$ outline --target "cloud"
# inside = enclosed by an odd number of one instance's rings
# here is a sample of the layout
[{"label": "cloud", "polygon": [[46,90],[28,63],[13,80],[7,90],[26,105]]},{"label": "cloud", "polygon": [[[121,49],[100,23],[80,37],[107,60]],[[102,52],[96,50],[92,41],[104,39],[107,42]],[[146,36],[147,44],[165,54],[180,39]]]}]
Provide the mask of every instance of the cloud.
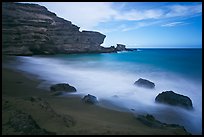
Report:
[{"label": "cloud", "polygon": [[175,17],[184,16],[182,17],[187,16],[191,16],[202,12],[202,6],[200,3],[199,5],[189,6],[177,5],[169,6],[168,9],[169,7],[169,12],[164,16],[168,18],[171,17]]},{"label": "cloud", "polygon": [[135,9],[127,11],[116,11],[116,13],[114,17],[114,19],[119,20],[139,21],[143,20],[152,19],[158,20],[156,19],[165,19],[175,17],[190,17],[202,12],[202,5],[200,4],[198,5],[191,6],[183,5],[175,5],[167,6],[164,8],[161,7],[156,9],[140,10],[135,10]]},{"label": "cloud", "polygon": [[115,12],[118,14],[115,14],[114,19],[117,20],[123,20],[136,21],[148,19],[157,19],[161,17],[163,13],[163,11],[159,9],[155,9],[157,10],[142,10],[144,11],[139,10],[135,10],[120,12],[121,11]]},{"label": "cloud", "polygon": [[103,33],[107,33],[111,32],[120,31],[125,29],[129,27],[126,26],[128,25],[123,24],[113,27],[109,28],[105,28],[101,27],[100,29],[95,29],[95,31],[98,31]]},{"label": "cloud", "polygon": [[122,31],[128,31],[138,29],[144,27],[150,26],[154,25],[159,24],[164,21],[159,20],[157,21],[142,21],[138,22],[133,25],[122,29]]},{"label": "cloud", "polygon": [[108,2],[27,2],[30,3],[36,3],[43,6],[47,7],[48,9],[49,10],[57,14],[57,16],[64,18],[64,19],[72,21],[72,23],[77,25],[80,26],[81,29],[86,29],[91,30],[100,23],[110,21],[110,18],[115,14],[117,14],[115,10],[112,7],[112,3]]},{"label": "cloud", "polygon": [[143,27],[152,25],[153,22],[137,22],[136,24],[130,27],[130,26],[122,29],[122,31],[128,31],[137,29]]},{"label": "cloud", "polygon": [[177,26],[185,23],[181,22],[173,22],[171,23],[160,25],[163,27],[172,27]]},{"label": "cloud", "polygon": [[[121,31],[126,31],[140,28],[145,27],[156,24],[155,22],[160,21],[165,25],[165,20],[172,19],[173,22],[177,18],[177,26],[179,21],[180,20],[189,18],[203,12],[202,11],[202,4],[192,5],[177,5],[179,4],[173,5],[163,6],[155,8],[149,9],[145,9],[139,10],[136,5],[133,9],[128,9],[129,3],[124,3],[102,2],[28,2],[31,3],[36,3],[47,7],[49,11],[55,12],[58,16],[66,19],[72,21],[73,24],[75,24],[81,28],[80,30],[96,30],[100,28],[103,23],[108,23],[113,21],[117,22],[124,21],[133,21],[138,22],[133,25],[120,27]],[[117,29],[111,28],[104,28],[106,32],[114,31]],[[168,24],[171,26],[176,25],[176,24]]]},{"label": "cloud", "polygon": [[74,23],[78,25],[83,29],[83,28],[88,29],[92,29],[100,23],[109,21],[111,17],[112,16],[116,13],[115,12],[111,7],[111,3],[107,3],[91,2],[73,3],[75,2],[71,3],[65,3],[66,6],[62,9],[60,10],[62,11],[65,18],[70,20]]}]

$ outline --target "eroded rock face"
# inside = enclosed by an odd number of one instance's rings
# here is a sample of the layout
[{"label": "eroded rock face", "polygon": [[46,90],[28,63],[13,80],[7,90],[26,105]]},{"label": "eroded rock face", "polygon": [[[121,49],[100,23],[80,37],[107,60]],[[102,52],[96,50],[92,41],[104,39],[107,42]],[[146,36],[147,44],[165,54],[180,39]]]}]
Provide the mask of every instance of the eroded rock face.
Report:
[{"label": "eroded rock face", "polygon": [[172,91],[166,91],[164,92],[163,92],[157,95],[157,97],[155,99],[156,102],[161,103],[167,104],[171,105],[178,106],[188,109],[193,109],[193,107],[191,99],[189,97],[175,93]]},{"label": "eroded rock face", "polygon": [[44,7],[36,4],[32,4],[16,3],[7,2],[2,4],[2,50],[3,54],[18,55],[48,54],[65,53],[65,54],[70,53],[91,53],[112,52],[116,52],[113,49],[100,46],[103,42],[106,36],[98,32],[90,31],[84,31],[80,32],[78,26],[74,25],[69,21],[65,20],[62,18],[56,16],[56,14],[49,11]]},{"label": "eroded rock face", "polygon": [[152,82],[148,80],[140,78],[140,79],[137,80],[134,84],[140,87],[148,88],[152,89],[155,88],[155,84]]}]

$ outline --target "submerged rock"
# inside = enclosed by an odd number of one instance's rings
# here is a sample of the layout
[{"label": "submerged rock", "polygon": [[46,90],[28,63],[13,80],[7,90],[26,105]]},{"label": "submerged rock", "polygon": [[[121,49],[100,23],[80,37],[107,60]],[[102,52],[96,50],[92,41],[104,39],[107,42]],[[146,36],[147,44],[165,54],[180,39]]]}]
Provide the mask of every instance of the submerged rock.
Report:
[{"label": "submerged rock", "polygon": [[50,88],[51,91],[54,92],[59,91],[72,92],[76,92],[76,88],[72,86],[68,85],[70,84],[64,83],[60,83],[58,84],[52,85]]},{"label": "submerged rock", "polygon": [[89,95],[84,96],[82,100],[83,102],[91,104],[95,104],[99,102],[98,101],[96,97],[92,95],[88,94]]},{"label": "submerged rock", "polygon": [[188,109],[192,109],[193,108],[191,99],[189,97],[175,93],[172,91],[166,91],[164,92],[163,92],[157,95],[157,98],[156,96],[155,101],[159,103],[163,103],[171,105],[178,106]]},{"label": "submerged rock", "polygon": [[155,84],[152,82],[148,80],[140,78],[141,79],[139,79],[133,84],[136,85],[140,87],[151,88],[151,89],[155,88]]}]

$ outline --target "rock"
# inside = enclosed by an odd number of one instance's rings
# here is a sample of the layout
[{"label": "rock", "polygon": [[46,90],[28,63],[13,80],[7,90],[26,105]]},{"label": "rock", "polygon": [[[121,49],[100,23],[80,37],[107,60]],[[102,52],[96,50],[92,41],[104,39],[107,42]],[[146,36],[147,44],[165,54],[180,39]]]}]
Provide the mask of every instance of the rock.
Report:
[{"label": "rock", "polygon": [[134,84],[140,87],[151,88],[151,89],[155,88],[155,84],[154,83],[150,81],[145,79],[139,78]]},{"label": "rock", "polygon": [[116,49],[118,51],[125,51],[126,50],[126,46],[122,44],[117,44]]},{"label": "rock", "polygon": [[132,49],[134,48],[126,48],[126,51],[137,51],[137,49],[136,48]]},{"label": "rock", "polygon": [[89,95],[84,96],[82,100],[83,102],[91,104],[95,104],[99,102],[98,101],[96,97],[92,95],[88,94]]},{"label": "rock", "polygon": [[144,124],[149,127],[156,128],[162,128],[160,129],[171,127],[169,128],[174,128],[180,130],[182,130],[184,134],[189,135],[190,135],[190,133],[186,131],[184,127],[176,124],[169,124],[163,123],[155,119],[153,115],[147,114],[148,115],[143,116],[145,115],[139,115],[137,118],[138,120]]},{"label": "rock", "polygon": [[10,55],[27,55],[46,54],[44,55],[54,54],[85,53],[100,53],[115,52],[115,48],[109,47],[111,48],[105,48],[99,45],[103,43],[106,36],[100,32],[88,31],[79,31],[79,27],[64,19],[56,16],[56,14],[49,11],[43,6],[37,4],[19,3],[6,2],[2,4],[2,53]]},{"label": "rock", "polygon": [[3,53],[9,55],[19,55],[30,56],[34,54],[29,50],[29,48],[24,46],[18,47],[10,46],[8,47],[4,47],[2,50]]},{"label": "rock", "polygon": [[101,52],[106,53],[117,53],[117,51],[114,46],[110,46],[112,47],[103,47],[101,48]]},{"label": "rock", "polygon": [[193,109],[193,107],[191,99],[189,97],[175,93],[172,91],[166,91],[161,93],[160,93],[156,96],[155,101],[159,103],[162,103],[171,105],[178,106],[188,109]]},{"label": "rock", "polygon": [[70,84],[64,83],[60,83],[58,84],[52,85],[50,88],[51,91],[54,92],[59,91],[72,92],[76,92],[76,88],[72,86],[68,85]]},{"label": "rock", "polygon": [[116,48],[114,49],[117,51],[136,51],[137,49],[130,48],[126,48],[126,45],[122,44],[117,44]]}]

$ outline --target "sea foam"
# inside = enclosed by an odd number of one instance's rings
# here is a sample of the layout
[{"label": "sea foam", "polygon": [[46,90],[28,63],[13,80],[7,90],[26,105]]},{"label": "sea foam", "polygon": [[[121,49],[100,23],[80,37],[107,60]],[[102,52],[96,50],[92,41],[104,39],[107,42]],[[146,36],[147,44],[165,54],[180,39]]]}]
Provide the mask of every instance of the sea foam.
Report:
[{"label": "sea foam", "polygon": [[[19,66],[15,64],[17,69],[33,74],[38,75],[39,78],[45,80],[45,81],[40,84],[38,88],[43,88],[49,91],[49,86],[52,84],[64,82],[68,83],[76,88],[77,92],[72,94],[78,94],[79,96],[83,96],[87,94],[91,94],[97,97],[99,101],[102,100],[107,100],[127,110],[133,110],[137,113],[150,113],[163,122],[170,123],[174,123],[184,125],[187,130],[194,134],[201,134],[202,126],[202,92],[197,92],[202,90],[202,84],[193,81],[193,80],[184,78],[177,74],[153,67],[142,64],[133,64],[125,62],[103,62],[92,59],[86,60],[75,60],[67,59],[65,60],[60,58],[35,56],[36,57],[16,57],[19,62]],[[190,97],[193,103],[194,111],[189,111],[179,107],[171,106],[155,103],[155,98],[160,92],[170,90],[171,90],[177,93],[185,95]],[[149,80],[155,83],[155,89],[148,89],[135,86],[134,83],[138,78],[144,78]]]}]

